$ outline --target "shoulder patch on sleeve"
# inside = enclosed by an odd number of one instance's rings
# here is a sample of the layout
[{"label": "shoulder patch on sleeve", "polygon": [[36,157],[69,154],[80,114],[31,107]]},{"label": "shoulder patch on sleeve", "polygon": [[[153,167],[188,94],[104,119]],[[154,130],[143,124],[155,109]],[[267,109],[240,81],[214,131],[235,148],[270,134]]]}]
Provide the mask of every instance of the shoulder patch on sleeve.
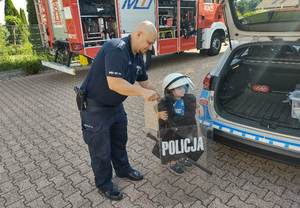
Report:
[{"label": "shoulder patch on sleeve", "polygon": [[108,71],[108,75],[117,76],[122,76],[122,73],[113,71]]},{"label": "shoulder patch on sleeve", "polygon": [[118,43],[117,48],[124,49],[126,45],[126,43],[122,40]]}]

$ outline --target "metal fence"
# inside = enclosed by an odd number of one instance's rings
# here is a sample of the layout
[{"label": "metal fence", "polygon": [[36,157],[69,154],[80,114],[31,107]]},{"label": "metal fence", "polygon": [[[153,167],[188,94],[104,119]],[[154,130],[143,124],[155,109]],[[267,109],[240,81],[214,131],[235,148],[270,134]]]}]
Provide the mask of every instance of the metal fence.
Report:
[{"label": "metal fence", "polygon": [[[5,31],[6,35],[6,39],[5,41],[7,46],[13,46],[13,48],[15,48],[20,51],[24,45],[26,43],[30,42],[32,45],[33,50],[37,52],[37,53],[45,51],[45,49],[43,46],[39,29],[38,25],[22,26],[9,25],[5,25],[1,27],[3,27]],[[2,51],[4,50],[3,48]]]}]

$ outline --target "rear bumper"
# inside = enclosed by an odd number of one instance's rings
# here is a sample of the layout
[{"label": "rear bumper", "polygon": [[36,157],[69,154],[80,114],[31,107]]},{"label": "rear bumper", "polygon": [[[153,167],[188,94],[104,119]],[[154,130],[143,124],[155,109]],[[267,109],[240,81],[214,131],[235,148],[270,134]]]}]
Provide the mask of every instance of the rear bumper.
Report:
[{"label": "rear bumper", "polygon": [[[287,142],[283,140],[279,140],[275,138],[267,137],[252,133],[225,125],[218,122],[198,120],[199,124],[204,136],[218,140],[233,145],[238,148],[260,155],[269,157],[270,155],[274,160],[278,156],[278,160],[282,160],[283,156],[290,158],[291,163],[300,165],[300,143],[295,143]],[[297,159],[299,161],[293,161]]]},{"label": "rear bumper", "polygon": [[214,140],[218,141],[225,144],[247,152],[249,152],[269,159],[281,161],[294,165],[300,166],[300,153],[295,152],[287,150],[287,149],[276,148],[276,147],[260,143],[251,141],[245,139],[241,139],[241,138],[216,129],[212,132],[214,132]]}]

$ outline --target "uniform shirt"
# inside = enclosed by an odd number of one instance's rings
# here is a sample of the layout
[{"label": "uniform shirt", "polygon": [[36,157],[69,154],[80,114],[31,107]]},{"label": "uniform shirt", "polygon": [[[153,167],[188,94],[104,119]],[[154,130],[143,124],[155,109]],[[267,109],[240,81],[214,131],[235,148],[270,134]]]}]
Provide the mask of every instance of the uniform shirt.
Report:
[{"label": "uniform shirt", "polygon": [[101,106],[113,107],[121,104],[128,96],[121,95],[109,89],[107,81],[107,76],[123,78],[133,85],[135,81],[146,81],[148,78],[144,64],[143,58],[144,57],[140,54],[133,55],[131,47],[131,35],[121,39],[113,39],[106,42],[102,47],[96,57],[86,78],[85,83],[86,81],[87,98],[91,99]]}]

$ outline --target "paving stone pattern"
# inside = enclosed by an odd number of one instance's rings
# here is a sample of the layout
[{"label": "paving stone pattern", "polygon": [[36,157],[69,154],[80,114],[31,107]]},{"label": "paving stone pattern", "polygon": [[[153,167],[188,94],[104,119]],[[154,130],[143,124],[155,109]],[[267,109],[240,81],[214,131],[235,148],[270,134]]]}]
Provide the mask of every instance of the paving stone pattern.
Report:
[{"label": "paving stone pattern", "polygon": [[[213,176],[205,178],[199,169],[190,168],[181,176],[172,175],[151,153],[152,141],[147,139],[143,130],[144,125],[143,99],[134,97],[128,98],[125,104],[129,120],[128,131],[129,135],[128,150],[131,163],[145,174],[145,179],[140,182],[132,182],[114,177],[114,181],[125,193],[124,199],[118,202],[111,202],[98,193],[94,184],[87,147],[83,141],[81,133],[79,115],[75,105],[73,86],[81,82],[87,71],[80,71],[76,77],[57,72],[0,81],[0,203],[0,207],[31,207],[35,208],[58,207],[113,207],[117,208],[150,207],[171,207],[182,208],[193,207],[197,208],[206,207],[242,207],[247,208],[262,207],[266,208],[270,207],[293,208],[300,207],[300,169],[292,166],[269,160],[210,141],[208,145],[210,150],[213,154],[207,158],[209,168],[213,171]],[[158,57],[154,60],[152,68],[148,73],[160,92],[162,77],[173,71],[177,71],[190,74],[196,85],[195,94],[199,91],[203,77],[214,67],[220,56],[208,57],[194,53]]]}]

